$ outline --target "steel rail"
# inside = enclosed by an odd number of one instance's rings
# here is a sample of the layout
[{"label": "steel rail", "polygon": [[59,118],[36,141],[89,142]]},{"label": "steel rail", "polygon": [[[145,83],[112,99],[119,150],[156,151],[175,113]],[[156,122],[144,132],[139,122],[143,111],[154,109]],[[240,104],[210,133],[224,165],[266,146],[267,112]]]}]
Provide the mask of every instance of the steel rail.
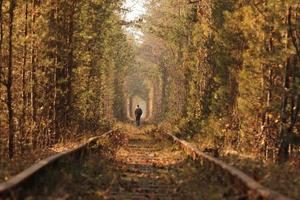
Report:
[{"label": "steel rail", "polygon": [[25,184],[29,183],[34,180],[41,175],[42,177],[42,172],[48,168],[55,165],[57,162],[63,159],[74,156],[80,158],[88,148],[89,146],[94,144],[100,139],[104,137],[109,135],[115,131],[111,130],[99,136],[93,137],[83,144],[71,150],[65,151],[49,157],[40,161],[37,163],[26,169],[22,172],[13,177],[6,182],[0,183],[0,199],[8,199],[6,198],[17,199],[22,198],[22,193],[27,192],[25,191],[24,190],[24,186],[29,187],[25,185]]},{"label": "steel rail", "polygon": [[190,155],[194,160],[200,160],[202,165],[206,164],[212,167],[221,171],[225,178],[227,177],[236,187],[239,191],[243,192],[247,195],[247,199],[254,200],[291,200],[290,198],[286,197],[279,193],[265,187],[243,172],[228,164],[216,158],[211,156],[204,153],[197,147],[185,141],[178,138],[172,134],[166,133],[167,136],[182,147],[186,153]]}]

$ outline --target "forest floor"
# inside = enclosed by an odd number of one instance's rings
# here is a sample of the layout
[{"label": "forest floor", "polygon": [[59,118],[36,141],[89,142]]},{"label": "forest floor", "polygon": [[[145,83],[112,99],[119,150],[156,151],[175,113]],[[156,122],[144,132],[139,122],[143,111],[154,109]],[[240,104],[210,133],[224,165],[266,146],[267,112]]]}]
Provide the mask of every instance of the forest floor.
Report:
[{"label": "forest floor", "polygon": [[[283,164],[278,164],[273,161],[266,161],[259,158],[253,154],[249,155],[241,154],[233,150],[227,151],[218,150],[218,158],[228,164],[229,164],[242,171],[260,183],[264,186],[269,188],[291,198],[296,200],[300,200],[300,155],[292,157],[289,161]],[[204,152],[213,156],[214,152],[205,152],[205,148],[213,149],[210,142],[206,142],[205,137],[200,137],[196,135],[194,138],[187,139],[188,142],[192,143]],[[162,133],[163,132],[178,132],[178,130],[173,127],[169,124],[163,124],[158,127],[158,131]]]},{"label": "forest floor", "polygon": [[[291,198],[296,200],[300,200],[300,155],[295,156],[285,163],[280,165],[270,160],[266,161],[259,158],[253,154],[245,155],[247,154],[241,154],[237,152],[232,150],[228,151],[224,151],[220,150],[219,154],[218,159],[222,160],[227,163],[242,171],[248,175],[253,178],[264,186],[269,188]],[[194,138],[189,140],[189,142],[193,143],[201,149],[210,148],[210,146],[206,146],[205,142]]]},{"label": "forest floor", "polygon": [[212,175],[212,171],[207,170],[196,164],[185,155],[179,147],[169,142],[164,138],[157,137],[153,137],[153,133],[149,127],[138,129],[130,125],[124,125],[121,138],[124,142],[117,141],[120,144],[116,147],[116,141],[101,141],[101,144],[92,151],[83,161],[75,163],[71,165],[66,162],[59,172],[55,175],[51,173],[52,181],[47,180],[48,186],[51,181],[54,186],[42,189],[40,187],[37,193],[33,193],[34,199],[114,199],[118,200],[125,199],[135,200],[152,199],[198,199],[202,200],[233,199],[238,199],[232,188],[222,185],[217,177]]},{"label": "forest floor", "polygon": [[224,155],[219,158],[223,160],[227,163],[241,170],[250,176],[263,185],[293,199],[300,200],[300,166],[292,161],[286,163],[281,165],[279,165],[273,162],[264,162],[254,158],[245,158],[238,155]]},{"label": "forest floor", "polygon": [[7,151],[1,151],[0,154],[1,159],[0,160],[0,183],[5,181],[21,172],[27,168],[43,159],[61,152],[75,148],[86,141],[90,138],[96,135],[92,134],[87,134],[85,135],[76,137],[76,138],[71,139],[66,142],[61,142],[52,146],[53,147],[40,148],[33,150],[25,149],[23,153],[19,152],[16,152],[14,157],[13,159],[9,159],[7,155]]},{"label": "forest floor", "polygon": [[[38,191],[31,191],[33,198],[27,198],[30,199],[62,199],[173,199],[201,199],[205,200],[218,199],[238,199],[240,195],[236,193],[230,185],[223,185],[220,180],[221,175],[201,166],[197,161],[195,162],[188,158],[178,146],[174,145],[163,136],[156,126],[147,125],[141,128],[137,128],[131,125],[120,124],[116,127],[120,130],[117,135],[113,138],[102,140],[97,146],[93,147],[90,153],[82,161],[66,160],[62,162],[60,170],[51,171],[49,177],[45,178],[47,187],[39,187]],[[273,163],[267,163],[251,158],[244,158],[238,155],[221,155],[219,158],[243,171],[264,185],[294,199],[300,199],[300,171],[298,166],[290,162],[283,165],[277,165]],[[6,165],[4,172],[10,172],[9,176],[15,171],[23,169],[36,161],[31,158],[27,165],[20,165],[19,169],[14,166],[12,170],[8,170],[10,165]],[[64,149],[59,145],[52,150],[45,153],[44,157]],[[78,142],[64,148],[70,148],[79,144]],[[4,174],[2,168],[0,173]],[[13,162],[9,164],[13,166]]]}]

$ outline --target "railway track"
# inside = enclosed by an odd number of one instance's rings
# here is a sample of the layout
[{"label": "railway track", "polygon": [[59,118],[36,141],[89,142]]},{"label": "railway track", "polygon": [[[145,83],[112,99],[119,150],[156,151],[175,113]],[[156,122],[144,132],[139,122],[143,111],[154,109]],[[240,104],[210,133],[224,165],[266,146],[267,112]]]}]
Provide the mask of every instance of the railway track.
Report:
[{"label": "railway track", "polygon": [[91,138],[88,141],[74,149],[56,154],[45,159],[33,165],[17,175],[6,182],[0,184],[0,199],[24,199],[28,195],[27,190],[37,185],[40,178],[44,175],[47,170],[51,170],[56,167],[57,163],[65,159],[70,158],[81,159],[88,150],[91,145],[95,144],[98,140],[110,135],[115,132],[112,130],[105,133],[100,136]]},{"label": "railway track", "polygon": [[218,159],[208,155],[202,152],[196,147],[189,143],[183,140],[178,139],[177,137],[167,132],[167,136],[182,147],[186,153],[190,155],[195,161],[200,161],[201,165],[206,166],[206,168],[212,168],[216,174],[221,174],[226,182],[231,184],[238,190],[243,194],[245,199],[272,200],[292,200],[288,198],[277,192],[269,189],[263,186],[252,178],[243,172],[233,167]]},{"label": "railway track", "polygon": [[[290,199],[261,185],[253,179],[234,167],[230,166],[223,162],[202,152],[197,148],[185,141],[179,139],[171,134],[166,134],[162,137],[170,139],[167,143],[164,139],[148,135],[141,131],[137,131],[123,134],[127,136],[127,144],[123,145],[114,153],[114,157],[106,160],[106,162],[99,162],[106,159],[102,154],[95,153],[89,157],[89,148],[105,138],[114,134],[114,130],[98,137],[92,138],[84,144],[73,150],[61,153],[46,159],[34,165],[5,183],[0,184],[0,199],[25,199],[29,196],[33,199],[78,199],[114,199],[118,200],[125,199],[163,199],[167,200],[172,199],[231,199],[288,200]],[[47,181],[40,181],[59,168],[65,168],[64,172],[57,177],[65,176],[69,178],[68,172],[71,162],[76,162],[76,169],[72,177],[78,178],[71,178],[63,185],[54,183],[54,185],[58,185],[45,190],[42,194],[36,188],[44,184],[43,187],[47,187]],[[84,163],[88,163],[91,170],[87,170]],[[80,191],[74,192],[75,188],[79,188]],[[55,181],[61,181],[63,178],[59,178]],[[83,162],[77,162],[79,160],[87,160]],[[74,187],[68,186],[67,188],[65,185],[74,185]],[[171,145],[171,143],[176,143],[176,145]],[[57,163],[65,163],[62,165]]]}]

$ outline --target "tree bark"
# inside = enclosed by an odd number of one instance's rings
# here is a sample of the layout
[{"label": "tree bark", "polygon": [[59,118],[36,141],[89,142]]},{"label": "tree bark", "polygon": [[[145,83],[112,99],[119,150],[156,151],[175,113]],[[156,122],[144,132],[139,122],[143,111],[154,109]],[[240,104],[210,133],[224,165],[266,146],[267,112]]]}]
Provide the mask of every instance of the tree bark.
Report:
[{"label": "tree bark", "polygon": [[20,136],[21,152],[23,152],[23,144],[25,140],[25,129],[26,117],[27,107],[26,82],[27,84],[26,77],[27,58],[27,45],[28,27],[28,3],[26,0],[25,7],[25,17],[24,38],[25,38],[23,50],[23,57],[22,76],[22,111],[20,127]]},{"label": "tree bark", "polygon": [[32,14],[31,18],[32,22],[31,29],[32,40],[31,41],[31,100],[31,134],[33,147],[35,147],[37,142],[36,139],[37,139],[36,130],[36,115],[37,111],[36,106],[36,86],[37,82],[36,75],[36,54],[35,49],[36,51],[35,38],[35,31],[36,11],[36,0],[32,0]]},{"label": "tree bark", "polygon": [[162,91],[161,98],[162,102],[161,103],[161,107],[162,117],[164,117],[167,111],[167,96],[166,92],[167,94],[168,75],[167,68],[164,64],[163,62],[162,64]]},{"label": "tree bark", "polygon": [[[282,97],[280,119],[281,119],[280,126],[280,143],[278,155],[278,161],[279,163],[283,163],[287,161],[288,159],[289,154],[288,150],[289,144],[287,128],[286,126],[287,122],[287,111],[286,111],[288,103],[288,95],[290,88],[290,84],[289,80],[290,74],[289,76],[290,71],[291,59],[292,58],[288,57],[285,66],[284,78],[283,85],[283,92]],[[287,35],[287,41],[286,48],[288,49],[290,45],[290,37],[291,37],[289,28],[288,26]],[[288,11],[287,18],[287,24],[291,24],[291,6]]]},{"label": "tree bark", "polygon": [[278,159],[279,163],[283,163],[283,162],[287,161],[288,157],[288,148],[289,144],[286,125],[287,121],[287,115],[286,111],[288,102],[288,92],[290,88],[289,87],[289,75],[290,61],[291,63],[290,58],[288,58],[285,67],[285,76],[283,86],[283,93],[282,97],[280,119],[281,117],[280,128],[280,143],[278,155]]},{"label": "tree bark", "polygon": [[74,28],[74,22],[75,8],[76,4],[75,1],[72,1],[71,4],[69,17],[69,21],[68,40],[68,45],[69,51],[68,56],[67,75],[67,97],[66,95],[67,101],[67,106],[66,115],[67,123],[69,123],[71,119],[71,113],[73,109],[72,107],[73,95],[72,82],[73,78],[74,60],[74,50],[73,46]]},{"label": "tree bark", "polygon": [[9,45],[8,43],[9,49],[8,61],[7,82],[7,103],[8,113],[9,133],[8,150],[9,158],[12,159],[14,154],[14,136],[15,132],[14,127],[14,121],[13,100],[12,92],[13,78],[13,30],[14,16],[14,12],[16,4],[16,0],[10,0],[9,15]]},{"label": "tree bark", "polygon": [[[54,34],[55,42],[55,47],[54,45],[55,50],[54,61],[54,72],[53,76],[54,90],[53,109],[53,123],[54,139],[55,141],[53,142],[57,142],[59,138],[58,121],[58,71],[59,73],[58,65],[59,61],[58,48],[58,33],[54,30],[52,33]],[[58,0],[52,2],[53,4],[52,10],[52,14],[51,14],[54,25],[56,26],[58,22]],[[52,27],[51,27],[52,29],[54,28]]]},{"label": "tree bark", "polygon": [[0,0],[0,83],[3,83],[3,79],[2,75],[3,77],[2,64],[2,52],[3,36],[3,0]]},{"label": "tree bark", "polygon": [[[3,72],[2,69],[3,65],[2,67],[2,51],[3,35],[3,0],[0,0],[0,87],[1,89],[1,85],[5,83],[4,78]],[[1,119],[1,115],[0,118],[0,130],[1,128],[1,123],[2,125]]]}]

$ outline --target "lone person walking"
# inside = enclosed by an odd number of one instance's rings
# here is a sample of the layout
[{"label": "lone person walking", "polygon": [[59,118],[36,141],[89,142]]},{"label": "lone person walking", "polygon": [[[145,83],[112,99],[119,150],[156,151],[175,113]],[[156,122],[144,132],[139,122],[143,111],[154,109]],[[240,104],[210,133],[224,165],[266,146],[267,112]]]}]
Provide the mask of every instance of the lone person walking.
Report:
[{"label": "lone person walking", "polygon": [[136,121],[136,125],[139,126],[140,126],[140,120],[143,113],[142,109],[138,106],[140,105],[137,105],[137,107],[135,111]]}]

